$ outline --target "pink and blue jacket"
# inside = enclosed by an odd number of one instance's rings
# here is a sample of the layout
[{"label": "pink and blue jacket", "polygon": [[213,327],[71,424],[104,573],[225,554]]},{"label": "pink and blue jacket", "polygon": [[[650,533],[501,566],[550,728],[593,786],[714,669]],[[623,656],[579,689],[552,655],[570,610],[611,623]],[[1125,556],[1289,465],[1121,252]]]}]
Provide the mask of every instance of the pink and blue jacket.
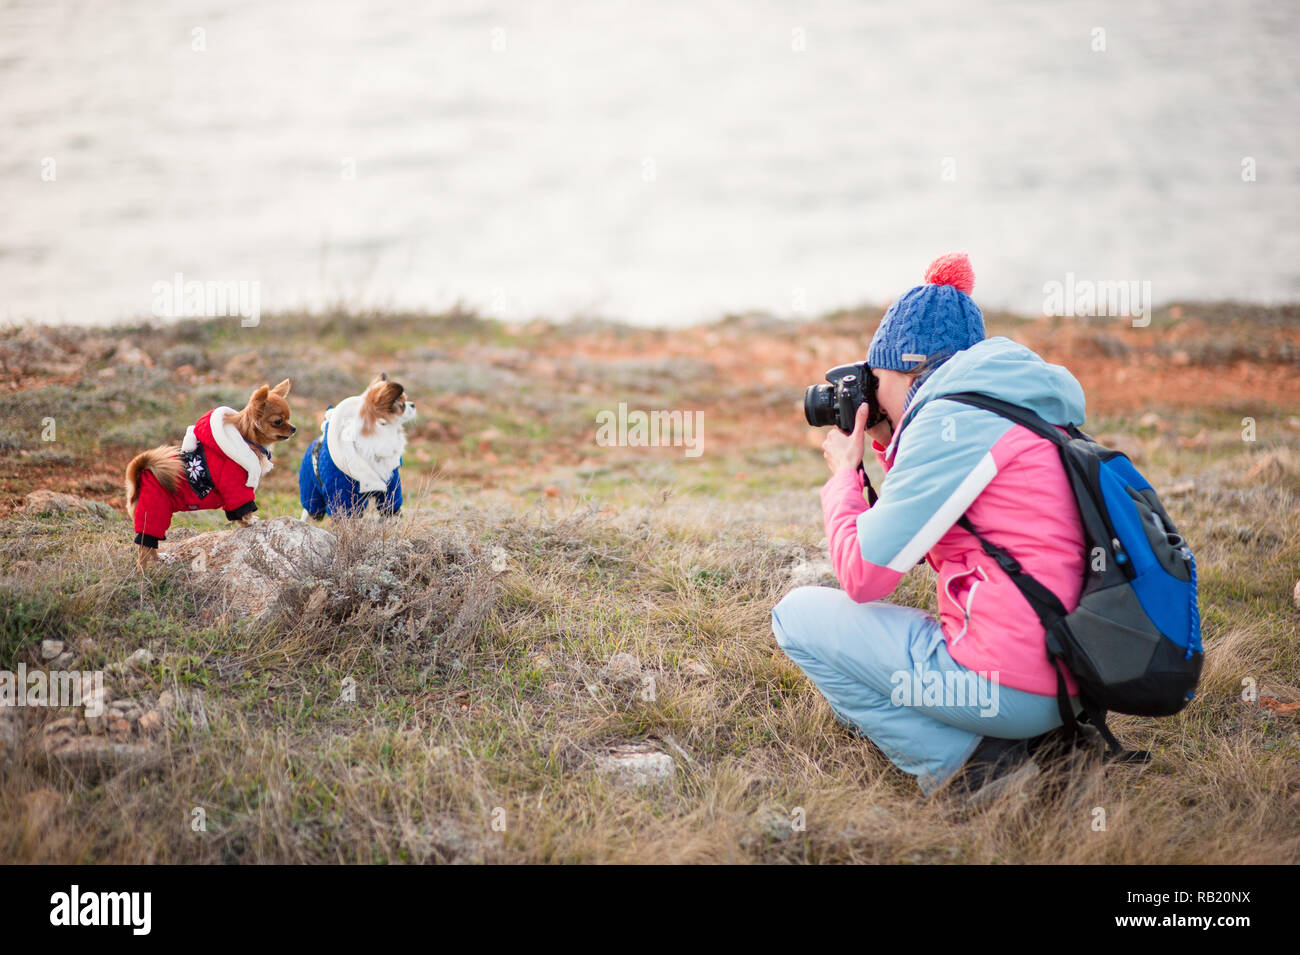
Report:
[{"label": "pink and blue jacket", "polygon": [[[951,658],[970,670],[997,671],[1000,684],[1039,695],[1055,696],[1057,679],[1046,654],[1044,628],[1015,585],[970,533],[954,523],[964,513],[981,534],[1013,555],[1030,574],[1053,591],[1070,612],[1077,606],[1084,578],[1084,536],[1073,494],[1054,444],[993,413],[944,398],[945,394],[976,391],[1027,407],[1055,425],[1083,425],[1085,405],[1082,387],[1065,368],[1047,363],[1026,347],[997,336],[955,354],[917,387],[888,448],[871,443],[886,474],[875,507],[866,506],[860,472],[846,469],[833,475],[820,492],[832,564],[842,588],[858,603],[886,597],[923,556],[938,573],[938,614]],[[1077,695],[1077,684],[1067,676],[1069,694]]]}]

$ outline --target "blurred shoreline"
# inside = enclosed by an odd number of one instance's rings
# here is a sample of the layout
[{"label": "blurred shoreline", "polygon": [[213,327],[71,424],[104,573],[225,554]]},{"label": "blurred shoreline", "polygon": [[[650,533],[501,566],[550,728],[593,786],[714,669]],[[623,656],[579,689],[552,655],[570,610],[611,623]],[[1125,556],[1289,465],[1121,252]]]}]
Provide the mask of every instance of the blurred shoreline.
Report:
[{"label": "blurred shoreline", "polygon": [[1300,296],[1295,237],[1300,230],[1300,156],[1295,63],[1300,11],[1264,0],[1053,5],[935,0],[908,6],[832,2],[805,9],[782,4],[597,4],[567,0],[536,7],[493,0],[451,0],[427,8],[383,0],[233,5],[194,0],[173,9],[135,0],[100,6],[54,1],[10,7],[0,41],[0,195],[0,317],[96,324],[149,311],[152,285],[178,272],[205,281],[261,282],[264,311],[323,307],[451,309],[456,302],[514,320],[574,314],[611,314],[634,324],[687,325],[736,308],[811,315],[901,293],[940,252],[966,250],[976,268],[979,302],[1023,311],[1038,308],[1044,283],[1066,278],[1149,282],[1159,304],[1233,296],[1272,303]]},{"label": "blurred shoreline", "polygon": [[[852,306],[796,314],[780,313],[764,309],[720,310],[711,317],[684,324],[641,322],[619,315],[579,311],[563,317],[536,316],[522,319],[479,309],[463,301],[442,309],[371,306],[342,302],[321,307],[266,310],[251,328],[283,318],[296,323],[327,323],[342,316],[369,321],[468,318],[514,328],[542,324],[557,328],[572,327],[580,329],[602,327],[651,332],[677,332],[740,321],[759,322],[763,327],[797,326],[845,316],[881,316],[891,302],[863,301]],[[1218,299],[1176,300],[1151,307],[1149,313],[1165,320],[1155,324],[1160,328],[1188,317],[1209,322],[1247,321],[1273,325],[1300,324],[1300,297],[1266,301],[1230,297]],[[140,315],[104,321],[51,321],[26,318],[0,318],[0,335],[23,329],[77,329],[93,333],[122,334],[186,324],[229,323],[240,325],[239,314],[162,317]],[[980,305],[987,324],[1053,322],[1070,322],[1095,328],[1124,327],[1132,324],[1128,315],[1057,315]]]}]

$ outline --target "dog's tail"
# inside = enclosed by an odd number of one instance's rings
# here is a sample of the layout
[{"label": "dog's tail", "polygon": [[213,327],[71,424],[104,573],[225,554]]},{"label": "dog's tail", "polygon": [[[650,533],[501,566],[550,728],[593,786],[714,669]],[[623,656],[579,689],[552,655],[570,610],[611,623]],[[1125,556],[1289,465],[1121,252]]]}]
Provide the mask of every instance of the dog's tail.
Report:
[{"label": "dog's tail", "polygon": [[140,476],[143,471],[150,471],[163,487],[170,492],[174,491],[182,475],[182,468],[180,460],[180,447],[164,445],[137,455],[127,466],[125,474],[125,485],[128,514],[133,517],[134,509],[140,495]]}]

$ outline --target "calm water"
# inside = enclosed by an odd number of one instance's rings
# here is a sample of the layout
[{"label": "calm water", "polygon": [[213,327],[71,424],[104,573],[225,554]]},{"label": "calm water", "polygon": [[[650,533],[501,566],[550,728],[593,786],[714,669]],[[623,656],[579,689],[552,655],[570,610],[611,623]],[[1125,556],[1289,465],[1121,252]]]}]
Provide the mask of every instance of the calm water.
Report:
[{"label": "calm water", "polygon": [[[789,314],[888,298],[915,284],[930,257],[957,248],[971,252],[981,304],[1040,312],[1043,282],[1065,277],[1150,280],[1154,300],[1233,297],[1267,301],[1300,299],[1300,7],[1293,3],[1001,3],[727,2],[720,0],[501,2],[56,2],[0,5],[0,318],[96,323],[150,314],[154,282],[185,279],[259,281],[262,309],[330,304],[443,307],[459,299],[507,318],[597,314],[644,323],[683,324],[746,308]],[[1242,181],[1242,158],[1253,157],[1256,181]],[[1092,50],[1096,28],[1105,29],[1105,51]]]}]

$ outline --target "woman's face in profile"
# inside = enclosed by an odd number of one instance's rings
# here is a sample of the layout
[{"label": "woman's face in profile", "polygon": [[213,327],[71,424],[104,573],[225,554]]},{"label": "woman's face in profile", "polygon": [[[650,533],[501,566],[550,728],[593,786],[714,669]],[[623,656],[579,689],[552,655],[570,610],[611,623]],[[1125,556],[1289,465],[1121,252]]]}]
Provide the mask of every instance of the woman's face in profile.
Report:
[{"label": "woman's face in profile", "polygon": [[902,420],[905,401],[913,380],[910,376],[898,371],[881,369],[874,371],[878,380],[877,394],[881,407],[887,415],[892,426]]}]

